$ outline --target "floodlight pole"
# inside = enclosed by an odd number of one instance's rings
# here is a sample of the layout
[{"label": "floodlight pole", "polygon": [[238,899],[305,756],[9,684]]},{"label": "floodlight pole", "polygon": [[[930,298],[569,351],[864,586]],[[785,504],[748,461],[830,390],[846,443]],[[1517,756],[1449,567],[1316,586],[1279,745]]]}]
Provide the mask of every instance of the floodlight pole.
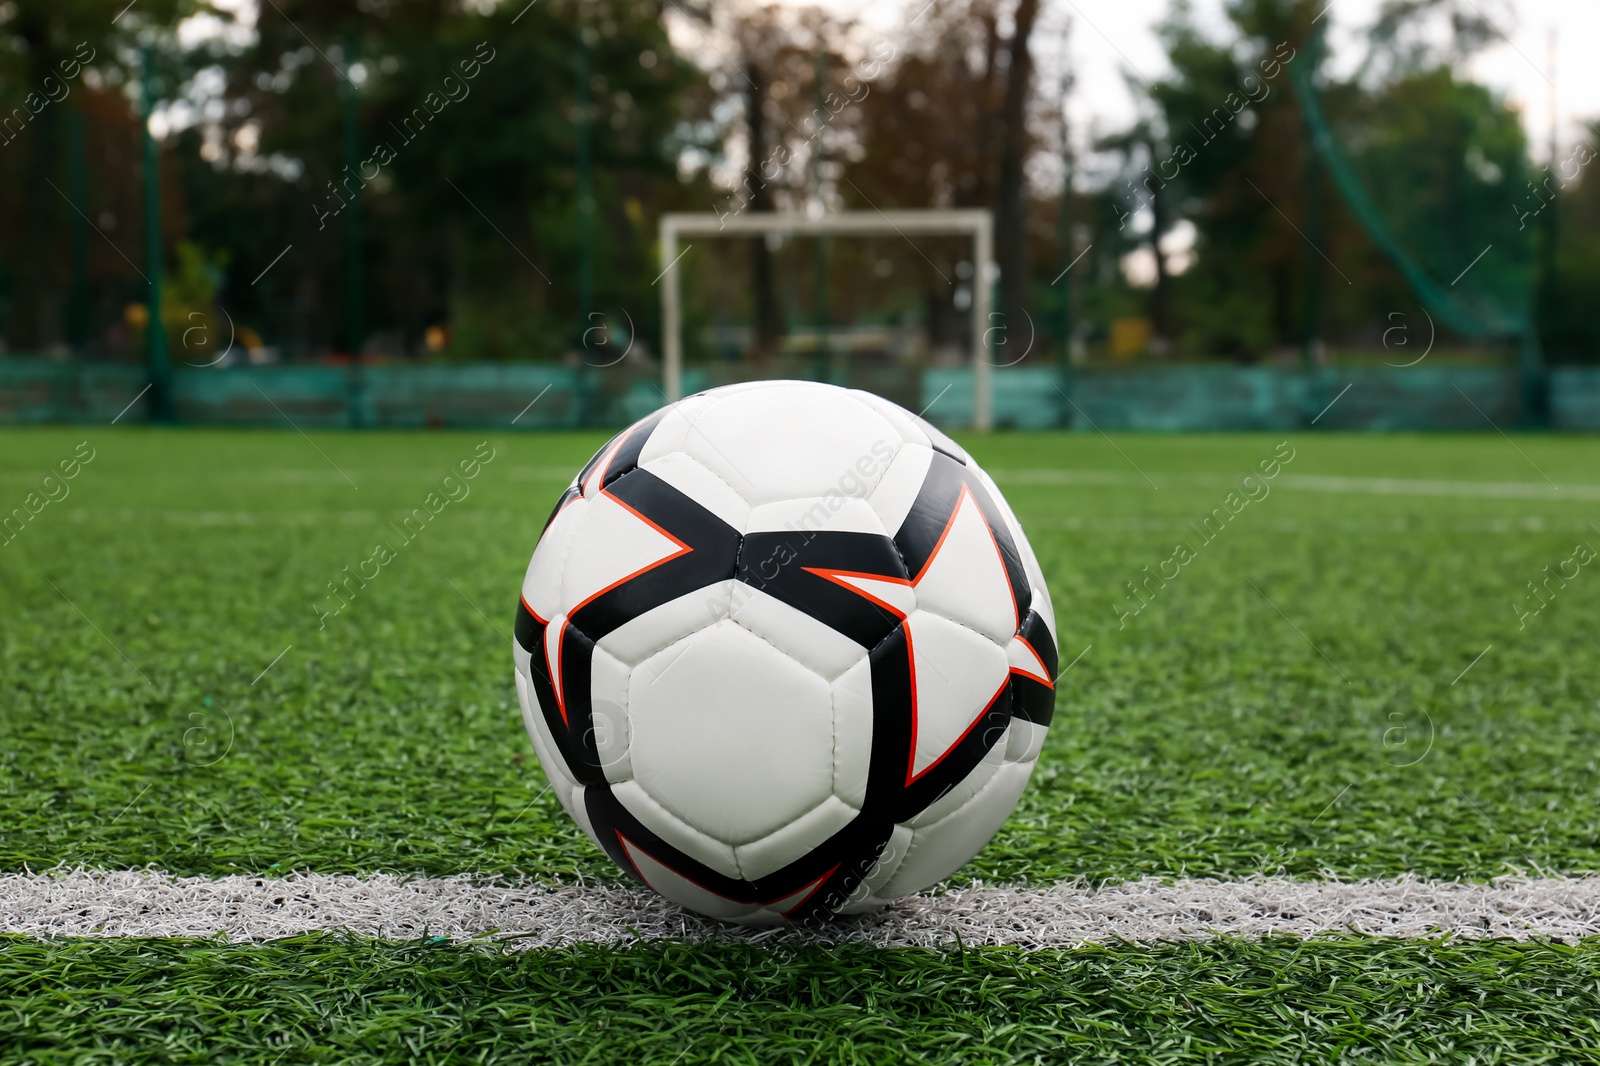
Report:
[{"label": "floodlight pole", "polygon": [[[951,209],[947,210],[849,211],[815,217],[769,212],[686,214],[664,214],[659,223],[662,305],[663,394],[669,403],[682,398],[683,355],[679,271],[679,236],[728,237],[769,234],[841,234],[859,236],[897,236],[908,241],[916,234],[969,235],[974,241],[972,320],[974,393],[973,428],[982,431],[992,428],[992,364],[989,359],[988,322],[992,300],[993,214],[983,209]],[[684,245],[685,254],[693,245]]]}]

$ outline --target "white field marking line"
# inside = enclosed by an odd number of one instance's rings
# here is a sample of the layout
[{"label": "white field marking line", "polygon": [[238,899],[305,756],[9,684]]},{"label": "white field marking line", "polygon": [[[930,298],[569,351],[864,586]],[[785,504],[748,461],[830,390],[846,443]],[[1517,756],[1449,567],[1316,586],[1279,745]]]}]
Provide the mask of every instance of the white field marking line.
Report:
[{"label": "white field marking line", "polygon": [[[1431,497],[1536,499],[1594,502],[1600,501],[1600,484],[1571,484],[1558,488],[1531,482],[1499,482],[1282,474],[1274,483],[1276,488],[1331,493]],[[1116,486],[1134,484],[1134,480],[1118,471],[1097,469],[1015,468],[993,468],[988,471],[1000,483],[1056,485],[1099,485]],[[1239,478],[1220,475],[1162,473],[1164,477],[1179,478],[1191,485],[1235,485]]]},{"label": "white field marking line", "polygon": [[1560,489],[1515,443],[1491,418],[1457,385],[1452,381],[1452,385],[1456,390],[1502,437],[1510,446],[1514,448],[1529,466],[1536,470],[1554,490]]},{"label": "white field marking line", "polygon": [[0,875],[0,933],[44,937],[226,937],[235,941],[262,941],[323,930],[400,940],[429,935],[463,941],[487,935],[524,947],[544,948],[583,943],[622,943],[670,937],[730,941],[864,942],[881,946],[990,945],[1044,948],[1123,940],[1146,942],[1347,931],[1377,937],[1574,938],[1600,935],[1600,878],[1503,877],[1487,884],[1425,880],[1414,876],[1364,881],[1301,881],[1257,876],[1238,881],[1145,879],[1111,886],[977,886],[903,899],[859,917],[841,919],[818,931],[740,928],[697,917],[645,890],[627,886],[492,883],[466,875],[442,878],[297,874],[282,879],[235,874],[217,879],[172,876],[159,870],[61,870]]},{"label": "white field marking line", "polygon": [[[1600,502],[1600,484],[1569,484],[1553,490],[1548,483],[1413,479],[1284,474],[1271,481],[1274,489],[1360,495],[1477,498],[1538,499],[1566,502]],[[1113,469],[1014,468],[987,468],[992,477],[1003,484],[1029,484],[1071,486],[1117,486],[1146,484],[1143,478]],[[228,473],[228,484],[330,484],[345,479],[340,470],[315,467],[278,467]],[[575,468],[560,466],[510,467],[504,476],[519,482],[571,482]],[[413,469],[382,467],[349,467],[369,480],[393,484],[420,484]],[[1221,474],[1178,473],[1158,471],[1164,478],[1181,479],[1186,485],[1223,487],[1237,485],[1239,478]],[[0,485],[31,482],[31,474],[0,471]],[[322,515],[347,514],[371,517],[381,512],[345,510],[303,513]],[[115,513],[129,515],[154,515],[155,510],[122,508]],[[286,513],[278,511],[206,513],[265,516]],[[110,509],[88,508],[77,513],[112,513]],[[222,480],[199,475],[200,481]]]},{"label": "white field marking line", "polygon": [[1154,490],[1158,490],[1158,486],[1137,466],[1085,412],[1058,386],[1053,386],[1058,393],[1072,406],[1074,410],[1088,422],[1095,430],[1150,486]]},{"label": "white field marking line", "polygon": [[[1431,532],[1505,534],[1560,532],[1584,532],[1594,527],[1575,519],[1529,515],[1516,517],[1486,517],[1469,520],[1434,521],[1402,516],[1367,520],[1292,519],[1284,518],[1263,519],[1261,525],[1266,532],[1296,533],[1310,530],[1324,532],[1389,533]],[[234,512],[85,507],[68,513],[73,524],[159,520],[173,525],[200,528],[268,526],[303,526],[336,522],[342,525],[366,525],[383,517],[379,512],[362,510]],[[1182,516],[1135,515],[1106,517],[1073,515],[1029,519],[1027,529],[1056,529],[1098,533],[1183,531],[1187,527]],[[509,508],[482,508],[462,513],[459,522],[475,526],[527,523],[528,511]]]},{"label": "white field marking line", "polygon": [[[336,471],[329,472],[320,467],[272,467],[248,470],[232,469],[222,473],[203,471],[185,472],[185,483],[199,484],[222,483],[232,488],[242,484],[333,484],[344,477]],[[347,464],[347,469],[363,475],[365,480],[427,489],[429,482],[427,478],[418,476],[416,468],[353,466]],[[532,481],[558,480],[564,483],[570,482],[577,471],[577,466],[524,466],[509,468],[508,476],[516,480]],[[0,471],[0,484],[24,485],[33,483],[39,475],[25,470]]]},{"label": "white field marking line", "polygon": [[359,487],[314,443],[278,406],[259,386],[252,382],[252,386],[285,420],[298,433],[321,455],[324,459],[353,489],[358,491]]}]

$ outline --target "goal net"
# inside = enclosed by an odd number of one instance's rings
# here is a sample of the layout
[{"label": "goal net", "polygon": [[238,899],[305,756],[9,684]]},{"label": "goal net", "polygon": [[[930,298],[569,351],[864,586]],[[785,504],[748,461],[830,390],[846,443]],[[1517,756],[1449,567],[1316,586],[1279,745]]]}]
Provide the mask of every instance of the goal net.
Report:
[{"label": "goal net", "polygon": [[[686,390],[757,378],[798,377],[869,389],[916,411],[926,406],[925,389],[936,380],[957,397],[946,409],[965,411],[970,401],[970,425],[981,430],[992,426],[992,216],[986,210],[851,211],[813,216],[770,212],[667,214],[660,220],[663,391],[669,402],[681,398]],[[755,266],[754,240],[764,242],[765,276]],[[932,409],[926,417],[948,422]]]}]

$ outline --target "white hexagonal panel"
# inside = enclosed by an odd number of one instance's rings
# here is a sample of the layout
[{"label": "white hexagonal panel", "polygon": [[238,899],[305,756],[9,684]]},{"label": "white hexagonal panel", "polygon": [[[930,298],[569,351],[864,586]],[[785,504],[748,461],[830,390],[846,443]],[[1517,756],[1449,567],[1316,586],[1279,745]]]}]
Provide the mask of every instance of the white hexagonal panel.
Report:
[{"label": "white hexagonal panel", "polygon": [[749,513],[749,505],[734,487],[686,453],[672,452],[644,462],[640,467],[678,490],[737,531],[743,532]]},{"label": "white hexagonal panel", "polygon": [[734,848],[741,875],[748,880],[757,880],[781,869],[823,843],[846,826],[857,816],[857,812],[832,795],[816,808],[805,813],[765,838]]},{"label": "white hexagonal panel", "polygon": [[647,792],[688,823],[728,845],[744,844],[768,835],[822,802],[832,792],[834,733],[829,685],[766,641],[728,620],[691,635],[638,665],[629,679],[630,752],[636,781]]},{"label": "white hexagonal panel", "polygon": [[643,789],[636,780],[612,786],[612,795],[641,823],[667,843],[695,860],[727,877],[737,878],[739,873],[733,848],[709,837],[687,822],[683,814],[662,803]]},{"label": "white hexagonal panel", "polygon": [[[751,504],[803,497],[820,497],[830,492],[856,496],[867,496],[903,441],[891,423],[843,389],[803,382],[785,382],[776,386],[695,397],[662,419],[641,454],[643,462],[674,451],[684,451],[725,480]],[[807,442],[804,448],[794,446],[797,439]]]},{"label": "white hexagonal panel", "polygon": [[869,502],[891,536],[901,528],[925,481],[935,453],[930,448],[915,444],[907,444],[900,449],[869,497]]},{"label": "white hexagonal panel", "polygon": [[926,446],[930,444],[930,438],[918,424],[918,420],[898,404],[872,393],[861,390],[851,390],[852,396],[884,418],[894,426],[904,442]]},{"label": "white hexagonal panel", "polygon": [[722,919],[747,921],[758,908],[750,904],[735,902],[710,891],[682,876],[654,858],[643,846],[623,836],[620,842],[629,861],[646,884],[659,894],[680,905],[702,914]]},{"label": "white hexagonal panel", "polygon": [[602,638],[596,644],[622,662],[632,665],[640,663],[693,633],[727,619],[736,583],[730,579],[711,584],[664,603],[635,617]]},{"label": "white hexagonal panel", "polygon": [[832,685],[835,745],[834,756],[834,794],[851,807],[860,809],[864,801],[870,768],[873,730],[873,701],[870,661],[864,658],[837,678]]},{"label": "white hexagonal panel", "polygon": [[1032,767],[1027,764],[1005,763],[993,774],[985,788],[939,822],[916,829],[904,860],[881,892],[887,899],[922,890],[949,876],[969,861],[983,848],[1006,821],[1027,783]]},{"label": "white hexagonal panel", "polygon": [[519,671],[516,675],[516,685],[524,723],[534,744],[536,755],[545,774],[550,788],[569,815],[575,817],[574,792],[578,783],[569,773],[556,752],[554,741],[546,725],[529,680]]},{"label": "white hexagonal panel", "polygon": [[595,750],[607,780],[616,783],[632,778],[627,710],[627,690],[631,668],[597,646],[591,658],[590,718]]},{"label": "white hexagonal panel", "polygon": [[748,584],[738,583],[732,594],[733,620],[774,645],[824,680],[832,680],[854,665],[865,660],[868,653],[866,648],[807,614]]},{"label": "white hexagonal panel", "polygon": [[572,539],[579,524],[579,518],[587,507],[587,501],[579,497],[569,502],[554,516],[537,543],[522,584],[522,598],[538,617],[548,620],[563,609],[560,596],[562,574]]},{"label": "white hexagonal panel", "polygon": [[859,532],[885,536],[888,532],[867,500],[837,493],[818,497],[805,497],[758,505],[751,508],[746,532],[794,532],[797,545],[807,536],[819,532]]}]

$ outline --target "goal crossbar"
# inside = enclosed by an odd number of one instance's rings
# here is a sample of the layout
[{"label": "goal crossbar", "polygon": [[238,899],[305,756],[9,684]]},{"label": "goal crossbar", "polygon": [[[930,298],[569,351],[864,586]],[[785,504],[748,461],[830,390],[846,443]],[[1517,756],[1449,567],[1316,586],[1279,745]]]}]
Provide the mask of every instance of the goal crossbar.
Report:
[{"label": "goal crossbar", "polygon": [[970,236],[974,243],[974,275],[972,311],[973,429],[986,430],[992,426],[992,365],[987,357],[987,337],[991,302],[988,280],[992,277],[993,215],[982,209],[951,209],[943,210],[851,211],[814,216],[768,212],[751,212],[734,215],[711,213],[675,213],[663,215],[659,224],[661,260],[666,265],[661,275],[663,338],[663,391],[669,403],[682,398],[683,357],[679,263],[694,245],[686,243],[679,251],[680,238],[744,236],[773,234],[796,235],[901,236],[910,243],[910,234]]}]

